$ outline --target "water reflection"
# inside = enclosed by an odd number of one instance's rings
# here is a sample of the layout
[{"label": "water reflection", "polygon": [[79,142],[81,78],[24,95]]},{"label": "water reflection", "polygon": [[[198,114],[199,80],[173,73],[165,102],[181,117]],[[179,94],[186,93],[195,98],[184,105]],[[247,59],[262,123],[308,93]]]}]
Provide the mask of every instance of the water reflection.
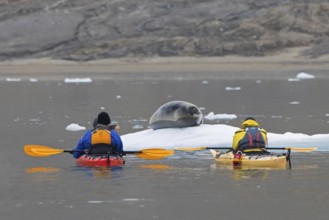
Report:
[{"label": "water reflection", "polygon": [[122,167],[78,167],[74,170],[83,172],[85,176],[96,178],[116,178],[121,176],[121,173],[123,169]]},{"label": "water reflection", "polygon": [[286,170],[286,168],[265,168],[267,167],[262,168],[235,166],[228,166],[216,164],[213,164],[209,167],[213,170],[228,170],[232,171],[231,176],[233,180],[237,180],[238,181],[246,179],[253,179],[264,180],[268,179],[269,176],[271,171],[278,170]]},{"label": "water reflection", "polygon": [[245,169],[233,168],[232,179],[236,180],[251,179],[265,180],[269,177],[270,171],[265,169]]},{"label": "water reflection", "polygon": [[173,168],[173,167],[168,165],[162,164],[144,164],[139,166],[142,168],[156,170],[172,170]]},{"label": "water reflection", "polygon": [[53,182],[58,180],[59,178],[59,171],[61,171],[61,169],[60,168],[50,167],[30,167],[32,168],[27,168],[25,169],[25,173],[31,175],[33,181],[42,182]]},{"label": "water reflection", "polygon": [[60,170],[60,168],[48,167],[33,167],[29,168],[26,168],[25,171],[27,174],[36,173],[50,173],[59,172]]}]

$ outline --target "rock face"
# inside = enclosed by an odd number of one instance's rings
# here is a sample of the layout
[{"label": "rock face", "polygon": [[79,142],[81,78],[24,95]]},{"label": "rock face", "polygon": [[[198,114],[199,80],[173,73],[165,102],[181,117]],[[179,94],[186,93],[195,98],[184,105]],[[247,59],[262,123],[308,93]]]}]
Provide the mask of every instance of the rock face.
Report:
[{"label": "rock face", "polygon": [[292,0],[206,0],[202,1],[196,0],[100,0],[96,1],[78,0],[0,0],[0,61],[18,58],[33,58],[50,57],[56,59],[83,61],[107,58],[140,57],[204,56],[208,57],[230,55],[253,56],[264,56],[290,47],[308,47],[303,54],[312,57],[329,54],[329,2],[325,0],[300,1]]}]

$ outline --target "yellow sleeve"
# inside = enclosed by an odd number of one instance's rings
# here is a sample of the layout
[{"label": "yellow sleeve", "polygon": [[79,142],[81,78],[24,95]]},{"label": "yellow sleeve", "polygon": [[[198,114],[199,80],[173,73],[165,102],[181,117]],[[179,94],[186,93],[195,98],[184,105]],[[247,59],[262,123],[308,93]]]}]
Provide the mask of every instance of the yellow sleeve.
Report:
[{"label": "yellow sleeve", "polygon": [[244,129],[239,129],[241,130],[236,131],[233,137],[233,141],[232,146],[233,150],[236,151],[238,150],[239,143],[242,138],[244,137],[245,133],[246,133]]},{"label": "yellow sleeve", "polygon": [[268,143],[267,137],[267,133],[264,129],[260,129],[262,135],[265,142],[265,146],[267,147]]}]

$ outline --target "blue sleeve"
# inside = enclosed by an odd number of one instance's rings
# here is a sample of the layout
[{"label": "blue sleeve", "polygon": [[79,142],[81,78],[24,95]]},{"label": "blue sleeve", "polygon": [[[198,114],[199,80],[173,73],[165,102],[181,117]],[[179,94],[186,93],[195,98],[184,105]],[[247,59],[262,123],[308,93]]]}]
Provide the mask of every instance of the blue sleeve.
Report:
[{"label": "blue sleeve", "polygon": [[82,150],[89,149],[91,146],[91,131],[87,131],[84,135],[79,141],[75,149],[76,151],[77,149],[77,151],[73,153],[73,157],[75,158],[79,158],[83,153],[81,152],[77,152]]},{"label": "blue sleeve", "polygon": [[123,144],[120,136],[113,130],[111,130],[111,133],[112,145],[116,146],[117,152],[123,152]]}]

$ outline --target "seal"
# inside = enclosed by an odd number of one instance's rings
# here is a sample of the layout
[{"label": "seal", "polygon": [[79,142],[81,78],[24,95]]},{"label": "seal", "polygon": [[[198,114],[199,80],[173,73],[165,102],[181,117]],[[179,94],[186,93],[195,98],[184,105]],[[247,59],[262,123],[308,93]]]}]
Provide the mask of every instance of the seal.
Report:
[{"label": "seal", "polygon": [[155,130],[165,128],[177,128],[186,127],[197,126],[203,123],[204,117],[200,109],[195,105],[191,103],[183,101],[172,101],[164,104],[156,110],[150,118],[149,123],[149,127]]}]

